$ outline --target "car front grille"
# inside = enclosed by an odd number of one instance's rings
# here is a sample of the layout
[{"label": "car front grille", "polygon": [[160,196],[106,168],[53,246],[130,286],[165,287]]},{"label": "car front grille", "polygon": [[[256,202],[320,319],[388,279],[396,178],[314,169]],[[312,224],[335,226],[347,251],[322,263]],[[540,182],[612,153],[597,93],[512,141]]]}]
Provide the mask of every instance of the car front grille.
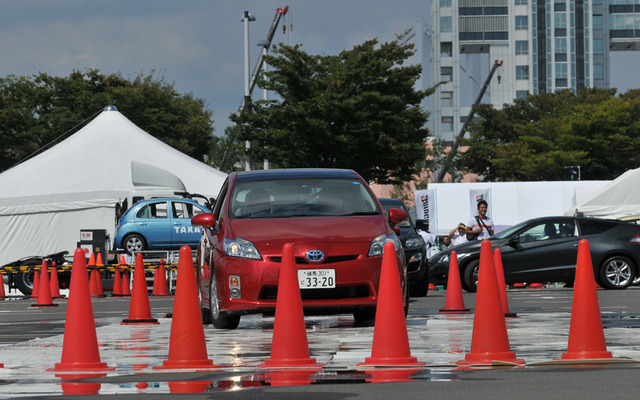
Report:
[{"label": "car front grille", "polygon": [[[301,294],[302,300],[313,300],[338,299],[368,297],[369,293],[368,287],[364,285],[359,286],[348,286],[325,289],[307,289],[301,290]],[[261,298],[263,300],[276,300],[278,288],[276,287],[270,287],[263,290]]]},{"label": "car front grille", "polygon": [[[328,264],[333,263],[343,262],[356,260],[358,257],[358,255],[342,255],[338,256],[330,256],[325,259],[319,263],[314,263],[314,265]],[[310,265],[309,261],[303,257],[295,257],[295,263],[297,264]],[[277,263],[281,263],[283,257],[279,256],[270,256],[270,260]]]}]

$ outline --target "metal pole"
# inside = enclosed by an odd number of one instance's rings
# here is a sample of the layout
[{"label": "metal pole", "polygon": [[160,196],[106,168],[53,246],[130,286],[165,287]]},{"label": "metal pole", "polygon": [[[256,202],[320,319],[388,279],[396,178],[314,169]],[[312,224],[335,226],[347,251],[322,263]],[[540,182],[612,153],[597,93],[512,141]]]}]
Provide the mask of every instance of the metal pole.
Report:
[{"label": "metal pole", "polygon": [[[251,102],[250,91],[250,83],[249,38],[249,21],[255,21],[255,17],[247,11],[244,11],[243,24],[244,22],[244,54],[245,58],[244,67],[245,85],[244,98],[242,107],[243,109]],[[245,166],[245,170],[251,170],[250,149],[250,142],[248,139],[245,143],[245,151],[246,155]]]}]

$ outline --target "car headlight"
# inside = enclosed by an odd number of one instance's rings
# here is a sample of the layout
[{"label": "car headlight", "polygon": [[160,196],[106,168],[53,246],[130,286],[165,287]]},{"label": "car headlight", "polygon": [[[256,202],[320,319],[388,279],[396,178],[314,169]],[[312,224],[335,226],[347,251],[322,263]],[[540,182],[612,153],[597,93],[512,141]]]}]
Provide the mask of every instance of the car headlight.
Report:
[{"label": "car headlight", "polygon": [[[440,252],[433,256],[429,259],[429,263],[431,264],[442,263],[440,262],[446,263],[450,261],[450,256],[451,252],[447,251],[448,252]],[[458,261],[470,255],[467,253],[461,253],[457,254],[457,256]]]},{"label": "car headlight", "polygon": [[424,241],[422,237],[418,235],[417,236],[413,236],[406,240],[405,244],[405,248],[409,249],[412,248],[420,248],[424,246]]},{"label": "car headlight", "polygon": [[394,243],[396,250],[400,249],[401,245],[400,241],[395,234],[388,235],[384,233],[377,236],[372,240],[368,254],[369,257],[383,255],[384,246],[388,241]]},{"label": "car headlight", "polygon": [[227,238],[224,239],[224,251],[226,255],[234,257],[253,259],[262,259],[254,244],[247,240],[236,236],[236,240],[232,240]]}]

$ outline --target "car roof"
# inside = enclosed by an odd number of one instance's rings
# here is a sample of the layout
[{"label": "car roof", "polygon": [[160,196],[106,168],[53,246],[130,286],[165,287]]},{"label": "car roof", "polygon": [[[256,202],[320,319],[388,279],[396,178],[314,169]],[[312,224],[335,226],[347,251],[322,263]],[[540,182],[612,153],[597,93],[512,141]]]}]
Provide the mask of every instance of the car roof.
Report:
[{"label": "car roof", "polygon": [[236,181],[268,180],[277,179],[313,178],[327,178],[348,179],[359,178],[358,174],[351,170],[345,169],[317,168],[294,168],[290,169],[278,169],[262,170],[242,171],[236,172]]}]

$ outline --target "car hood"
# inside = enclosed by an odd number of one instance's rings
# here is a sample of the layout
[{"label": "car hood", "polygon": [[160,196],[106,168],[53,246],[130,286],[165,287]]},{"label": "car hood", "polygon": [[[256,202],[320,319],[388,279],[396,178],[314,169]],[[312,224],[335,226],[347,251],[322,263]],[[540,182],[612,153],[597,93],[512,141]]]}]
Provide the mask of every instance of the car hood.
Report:
[{"label": "car hood", "polygon": [[330,242],[347,243],[359,243],[363,242],[370,243],[373,238],[383,233],[390,233],[382,215],[374,215],[370,216],[336,217],[277,218],[263,219],[229,219],[230,234],[249,240],[256,245],[282,245],[286,243]]}]

